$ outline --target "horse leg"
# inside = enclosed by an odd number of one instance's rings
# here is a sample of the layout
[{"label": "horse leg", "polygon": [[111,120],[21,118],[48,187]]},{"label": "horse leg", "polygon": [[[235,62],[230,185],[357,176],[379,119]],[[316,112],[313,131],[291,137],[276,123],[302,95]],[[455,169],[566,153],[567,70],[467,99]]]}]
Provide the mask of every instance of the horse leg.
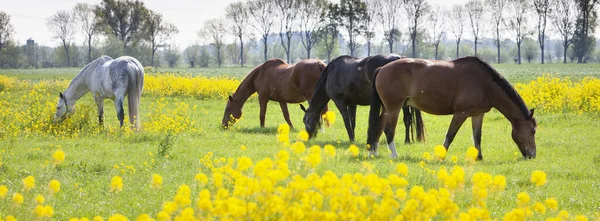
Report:
[{"label": "horse leg", "polygon": [[463,114],[454,114],[452,119],[448,130],[446,136],[444,143],[444,145],[448,151],[449,147],[449,146],[452,142],[457,132],[464,122],[468,116],[469,115]]},{"label": "horse leg", "polygon": [[369,156],[375,156],[377,155],[377,151],[379,140],[383,132],[388,120],[389,116],[390,115],[385,112],[387,111],[385,107],[383,107],[382,111],[378,119],[379,121],[378,127],[376,133],[373,138],[371,146],[368,147],[369,151]]},{"label": "horse leg", "polygon": [[287,103],[283,102],[279,102],[281,109],[283,113],[284,118],[290,127],[292,129],[293,129],[293,125],[290,119]]},{"label": "horse leg", "polygon": [[480,115],[471,116],[473,133],[473,138],[474,144],[478,151],[478,153],[477,160],[481,160],[483,159],[480,145],[481,144],[482,126],[484,114],[480,114]]},{"label": "horse leg", "polygon": [[259,115],[260,123],[260,127],[263,128],[264,128],[265,124],[265,119],[267,107],[268,101],[268,97],[260,96],[259,94],[260,117]]},{"label": "horse leg", "polygon": [[411,141],[411,130],[412,116],[410,112],[409,106],[405,106],[402,108],[403,112],[403,119],[405,127],[405,144],[409,144]]},{"label": "horse leg", "polygon": [[387,112],[389,118],[387,120],[385,125],[384,130],[387,140],[388,148],[391,152],[391,157],[396,159],[397,155],[397,154],[394,142],[395,132],[399,115],[399,110],[393,110]]},{"label": "horse leg", "polygon": [[124,116],[123,102],[124,98],[123,97],[119,97],[115,99],[115,104],[117,112],[117,116],[121,127],[123,126]]},{"label": "horse leg", "polygon": [[352,129],[353,133],[355,131],[356,123],[356,115],[357,105],[348,105],[349,116],[351,117]]},{"label": "horse leg", "polygon": [[355,137],[354,134],[352,122],[349,115],[349,111],[344,101],[334,101],[337,107],[342,115],[344,122],[350,141],[353,142]]},{"label": "horse leg", "polygon": [[103,113],[103,98],[102,98],[98,96],[94,96],[94,99],[97,106],[98,115],[99,125],[102,126],[103,126],[103,122],[104,118]]}]

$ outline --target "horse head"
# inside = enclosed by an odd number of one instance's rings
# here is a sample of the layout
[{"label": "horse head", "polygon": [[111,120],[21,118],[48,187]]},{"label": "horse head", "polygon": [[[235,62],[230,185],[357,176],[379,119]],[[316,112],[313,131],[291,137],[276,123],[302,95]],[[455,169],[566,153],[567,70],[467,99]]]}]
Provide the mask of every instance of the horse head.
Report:
[{"label": "horse head", "polygon": [[530,114],[528,118],[523,120],[516,120],[513,124],[512,137],[514,141],[517,145],[520,151],[525,158],[531,159],[536,157],[536,149],[535,136],[537,125],[535,118],[533,118],[534,109],[530,109]]},{"label": "horse head", "polygon": [[229,96],[224,113],[224,115],[222,121],[222,126],[226,128],[233,125],[242,115],[242,107],[245,101],[241,100],[236,100],[231,96]]},{"label": "horse head", "polygon": [[68,103],[67,104],[67,100],[65,96],[62,92],[59,92],[59,98],[56,109],[56,112],[53,118],[53,122],[55,123],[59,123],[63,121],[66,118],[71,115],[75,112],[75,109],[74,102]]},{"label": "horse head", "polygon": [[305,114],[303,118],[303,121],[305,125],[305,129],[308,134],[309,134],[309,138],[312,138],[317,136],[318,130],[322,125],[320,112],[318,112],[313,109],[311,109],[310,105],[308,109],[307,109],[301,104],[300,104],[300,108],[305,112]]}]

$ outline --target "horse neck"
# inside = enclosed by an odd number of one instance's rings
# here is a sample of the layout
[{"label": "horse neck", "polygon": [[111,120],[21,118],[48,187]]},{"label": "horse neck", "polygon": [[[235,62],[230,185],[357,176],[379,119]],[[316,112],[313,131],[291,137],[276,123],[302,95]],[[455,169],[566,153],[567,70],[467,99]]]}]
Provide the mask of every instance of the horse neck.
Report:
[{"label": "horse neck", "polygon": [[511,123],[511,124],[518,120],[522,120],[526,118],[525,117],[522,111],[518,105],[504,92],[500,86],[496,86],[491,88],[490,97],[492,102],[492,106],[505,116]]},{"label": "horse neck", "polygon": [[259,74],[259,70],[261,66],[259,66],[252,71],[240,84],[233,95],[234,100],[240,100],[245,102],[249,97],[257,91],[254,85],[255,80]]},{"label": "horse neck", "polygon": [[69,85],[67,89],[64,94],[68,103],[73,103],[73,104],[83,96],[90,91],[89,84],[89,80],[91,80],[93,74],[91,69],[90,69],[86,67],[79,72]]}]

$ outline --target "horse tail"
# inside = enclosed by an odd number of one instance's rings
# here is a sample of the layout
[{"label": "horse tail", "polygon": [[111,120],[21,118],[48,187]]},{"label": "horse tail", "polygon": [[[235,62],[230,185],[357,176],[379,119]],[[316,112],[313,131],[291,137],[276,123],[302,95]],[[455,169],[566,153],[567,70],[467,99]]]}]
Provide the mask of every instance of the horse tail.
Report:
[{"label": "horse tail", "polygon": [[410,107],[413,117],[414,115],[415,120],[412,121],[413,127],[414,129],[416,126],[417,135],[417,139],[419,142],[424,141],[425,141],[425,133],[424,135],[425,129],[424,123],[423,121],[421,112],[419,109],[412,107]]},{"label": "horse tail", "polygon": [[380,128],[380,115],[382,104],[382,102],[376,88],[376,79],[381,67],[380,67],[375,70],[372,81],[372,91],[371,95],[370,104],[369,120],[367,144],[370,145],[377,143],[376,138]]},{"label": "horse tail", "polygon": [[143,89],[144,81],[144,70],[142,65],[137,61],[133,61],[134,65],[129,64],[129,82],[127,90],[128,95],[128,99],[129,117],[131,123],[135,126],[136,130],[140,130],[140,119],[139,112],[140,100]]}]

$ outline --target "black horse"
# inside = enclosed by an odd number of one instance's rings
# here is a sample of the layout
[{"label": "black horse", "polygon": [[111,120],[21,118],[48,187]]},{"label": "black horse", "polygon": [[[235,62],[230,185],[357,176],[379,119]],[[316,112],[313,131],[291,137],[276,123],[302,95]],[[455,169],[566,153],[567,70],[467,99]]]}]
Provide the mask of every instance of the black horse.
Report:
[{"label": "black horse", "polygon": [[[368,57],[361,59],[349,56],[341,56],[334,59],[325,69],[321,74],[319,78],[311,100],[308,109],[301,105],[302,109],[305,113],[303,120],[306,130],[311,138],[316,137],[318,130],[321,125],[321,115],[323,108],[325,108],[330,99],[334,102],[343,117],[344,122],[350,141],[354,141],[355,135],[354,131],[356,124],[356,111],[357,105],[370,105],[372,82],[372,78],[376,69],[403,57],[395,54],[377,55]],[[424,130],[423,123],[420,111],[411,107],[405,106],[403,109],[406,132],[405,143],[411,143],[410,134],[411,124],[415,123],[412,118],[411,111],[415,116],[416,120],[417,139],[421,142],[424,138]]]}]

